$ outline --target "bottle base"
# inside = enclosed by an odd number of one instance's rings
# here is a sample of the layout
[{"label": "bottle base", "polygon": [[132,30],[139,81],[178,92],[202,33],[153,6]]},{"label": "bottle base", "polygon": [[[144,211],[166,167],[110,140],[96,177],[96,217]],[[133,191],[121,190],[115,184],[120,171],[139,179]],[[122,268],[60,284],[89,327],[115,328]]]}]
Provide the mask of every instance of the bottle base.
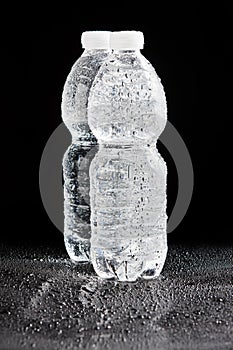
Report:
[{"label": "bottle base", "polygon": [[[156,250],[154,253],[153,258],[149,260],[140,258],[140,254],[137,258],[136,247],[134,254],[132,244],[131,247],[123,252],[116,251],[115,249],[99,248],[91,248],[91,259],[94,269],[99,277],[106,279],[113,279],[124,282],[133,282],[140,278],[147,280],[153,279],[159,277],[166,259],[167,249],[160,251]],[[129,255],[129,251],[131,252]]]},{"label": "bottle base", "polygon": [[90,241],[87,239],[79,239],[75,237],[69,236],[65,236],[64,239],[66,250],[72,262],[76,264],[85,263],[89,263],[90,261]]},{"label": "bottle base", "polygon": [[132,282],[136,281],[143,271],[143,262],[136,258],[135,260],[132,256],[124,256],[121,254],[114,254],[112,249],[107,249],[91,248],[91,259],[94,269],[99,277],[106,279],[113,279],[124,282]]},{"label": "bottle base", "polygon": [[145,268],[141,276],[142,279],[148,280],[153,279],[159,277],[160,274],[162,270],[166,259],[167,253],[167,246],[165,245],[164,244],[163,249],[159,250],[155,250],[153,254],[154,258],[145,262]]}]

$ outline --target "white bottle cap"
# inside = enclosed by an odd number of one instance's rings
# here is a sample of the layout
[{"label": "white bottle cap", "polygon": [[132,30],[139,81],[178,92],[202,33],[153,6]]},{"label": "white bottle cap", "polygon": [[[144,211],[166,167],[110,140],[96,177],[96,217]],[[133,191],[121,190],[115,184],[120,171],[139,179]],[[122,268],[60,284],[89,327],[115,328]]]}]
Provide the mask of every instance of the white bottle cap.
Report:
[{"label": "white bottle cap", "polygon": [[106,31],[85,31],[87,32],[83,32],[81,38],[82,47],[85,49],[109,49],[109,46],[110,32]]},{"label": "white bottle cap", "polygon": [[144,41],[144,37],[142,32],[138,31],[122,31],[118,32],[114,32],[110,33],[110,47],[111,49],[122,50],[130,50],[143,49]]}]

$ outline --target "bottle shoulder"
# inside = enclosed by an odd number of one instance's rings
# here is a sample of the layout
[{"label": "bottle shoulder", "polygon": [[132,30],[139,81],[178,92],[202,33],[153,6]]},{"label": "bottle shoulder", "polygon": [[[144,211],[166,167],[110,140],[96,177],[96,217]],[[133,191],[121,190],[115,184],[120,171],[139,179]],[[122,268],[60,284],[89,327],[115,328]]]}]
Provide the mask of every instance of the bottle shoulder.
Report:
[{"label": "bottle shoulder", "polygon": [[76,60],[69,73],[63,88],[62,97],[61,110],[62,108],[62,117],[66,124],[70,124],[71,129],[77,122],[83,121],[87,122],[86,110],[88,101],[89,91],[96,75],[103,61],[107,56],[107,52],[104,50],[88,50],[88,53],[84,51],[83,55]]},{"label": "bottle shoulder", "polygon": [[130,53],[118,54],[113,54],[108,57],[99,69],[98,73],[95,77],[90,93],[90,97],[93,98],[95,94],[98,95],[98,103],[99,101],[99,91],[103,91],[101,93],[104,101],[106,101],[106,94],[110,95],[114,98],[118,94],[119,98],[123,99],[126,98],[129,100],[129,98],[133,101],[143,100],[161,102],[166,105],[165,93],[161,81],[151,63],[140,53],[136,53],[128,52]]},{"label": "bottle shoulder", "polygon": [[167,112],[165,93],[159,78],[151,64],[139,53],[134,53],[130,52],[122,54],[113,54],[104,62],[95,78],[89,93],[88,106],[88,118],[90,126],[97,139],[116,142],[123,142],[124,139],[126,143],[133,141],[147,142],[149,140],[155,139],[160,135],[166,124]]},{"label": "bottle shoulder", "polygon": [[76,89],[78,84],[83,84],[89,88],[100,67],[102,63],[106,58],[108,54],[108,52],[104,50],[88,50],[88,53],[84,51],[84,53],[76,60],[71,69],[66,79],[64,86],[62,95],[64,99],[71,89],[74,90]]},{"label": "bottle shoulder", "polygon": [[[160,80],[155,70],[149,61],[140,53],[133,53],[130,51],[123,54],[119,53],[109,55],[99,71],[98,78],[102,78],[104,74],[107,78],[108,73],[116,73],[116,78],[119,80],[125,76],[125,78],[131,78],[129,82],[133,83],[135,79],[141,78],[141,79],[145,78],[151,80]],[[134,71],[134,75],[128,76]]]}]

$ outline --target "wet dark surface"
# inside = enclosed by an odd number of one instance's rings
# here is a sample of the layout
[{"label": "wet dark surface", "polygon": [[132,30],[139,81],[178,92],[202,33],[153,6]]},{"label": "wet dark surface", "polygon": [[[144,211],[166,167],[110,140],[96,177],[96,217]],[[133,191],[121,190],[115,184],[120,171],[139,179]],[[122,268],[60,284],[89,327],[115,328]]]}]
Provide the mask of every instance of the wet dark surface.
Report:
[{"label": "wet dark surface", "polygon": [[0,270],[0,349],[44,349],[48,350],[53,349],[151,349],[155,350],[178,349],[218,349],[233,349],[233,247],[191,247],[170,246],[167,261],[161,276],[157,280],[132,283],[121,283],[100,280],[95,274],[91,266],[76,266],[71,264],[64,250],[44,248],[13,248],[2,246],[0,252],[1,259]]}]

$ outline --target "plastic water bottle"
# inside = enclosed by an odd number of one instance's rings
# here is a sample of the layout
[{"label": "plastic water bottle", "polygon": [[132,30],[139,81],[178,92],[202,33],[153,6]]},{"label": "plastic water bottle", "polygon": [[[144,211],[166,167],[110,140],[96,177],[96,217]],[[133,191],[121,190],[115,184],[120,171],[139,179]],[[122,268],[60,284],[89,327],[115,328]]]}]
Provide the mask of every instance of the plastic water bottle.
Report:
[{"label": "plastic water bottle", "polygon": [[109,52],[109,32],[95,31],[83,33],[81,38],[82,46],[85,50],[81,56],[76,62],[72,68],[65,83],[62,98],[62,117],[64,122],[72,135],[72,143],[65,153],[63,160],[64,194],[64,238],[67,251],[71,259],[75,262],[88,262],[90,253],[90,236],[91,232],[90,221],[90,205],[89,192],[90,188],[89,177],[89,165],[96,151],[97,141],[90,129],[88,124],[87,111],[89,92],[95,77],[99,69]]},{"label": "plastic water bottle", "polygon": [[143,57],[140,51],[144,43],[142,32],[127,31],[110,33],[110,46],[114,51],[102,65],[91,88],[88,107],[88,118],[91,129],[99,143],[99,151],[91,162],[90,171],[91,229],[91,259],[96,273],[103,278],[114,278],[121,281],[134,281],[140,276],[145,279],[149,279],[159,275],[166,259],[167,249],[166,222],[166,177],[167,171],[166,164],[158,152],[156,146],[156,141],[165,127],[167,116],[166,100],[162,84],[151,64]]}]

